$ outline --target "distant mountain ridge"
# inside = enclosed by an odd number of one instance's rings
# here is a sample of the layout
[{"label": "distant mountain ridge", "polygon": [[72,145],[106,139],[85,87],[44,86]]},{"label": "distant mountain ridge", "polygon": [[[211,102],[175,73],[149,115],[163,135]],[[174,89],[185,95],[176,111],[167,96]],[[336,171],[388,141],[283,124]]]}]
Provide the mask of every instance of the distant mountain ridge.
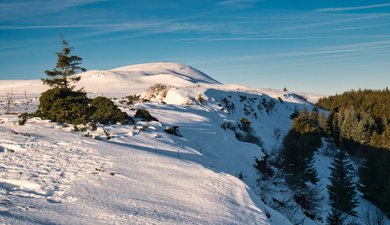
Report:
[{"label": "distant mountain ridge", "polygon": [[[168,62],[157,62],[155,63],[150,63],[131,65],[112,69],[107,71],[99,70],[92,70],[82,73],[80,73],[81,79],[76,86],[78,88],[82,88],[89,93],[104,94],[119,93],[128,94],[135,91],[136,92],[143,90],[157,83],[161,83],[173,86],[190,86],[198,84],[222,84],[206,74],[192,67],[183,64]],[[10,92],[17,94],[22,94],[26,92],[29,94],[39,94],[49,88],[43,85],[40,80],[2,80],[0,83],[0,93],[3,94]]]}]

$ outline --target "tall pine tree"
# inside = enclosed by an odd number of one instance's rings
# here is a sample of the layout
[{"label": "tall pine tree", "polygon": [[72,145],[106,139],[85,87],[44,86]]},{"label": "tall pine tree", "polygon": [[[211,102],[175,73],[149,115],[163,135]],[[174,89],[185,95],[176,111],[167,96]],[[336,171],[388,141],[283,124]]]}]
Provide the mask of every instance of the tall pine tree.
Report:
[{"label": "tall pine tree", "polygon": [[62,36],[62,41],[63,47],[62,51],[56,53],[57,57],[57,62],[55,68],[52,70],[46,70],[45,72],[50,78],[42,79],[43,83],[51,87],[56,88],[66,88],[72,89],[75,87],[70,85],[72,82],[76,82],[80,80],[80,76],[76,76],[75,74],[80,71],[83,72],[87,69],[80,67],[82,59],[76,55],[71,55],[72,48]]},{"label": "tall pine tree", "polygon": [[331,170],[330,180],[331,184],[327,187],[332,208],[351,215],[356,216],[354,209],[359,204],[355,198],[356,194],[356,189],[351,176],[353,170],[351,162],[347,158],[344,152],[340,151],[334,159]]}]

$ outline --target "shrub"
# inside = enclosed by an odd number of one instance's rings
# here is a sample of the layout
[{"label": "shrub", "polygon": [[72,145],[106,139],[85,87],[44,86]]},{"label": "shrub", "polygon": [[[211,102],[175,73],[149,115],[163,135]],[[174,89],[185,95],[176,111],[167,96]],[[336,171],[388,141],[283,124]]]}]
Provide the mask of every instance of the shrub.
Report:
[{"label": "shrub", "polygon": [[156,117],[151,116],[151,114],[145,109],[142,108],[137,110],[135,116],[136,118],[140,118],[144,121],[157,121],[158,123],[158,119],[154,118]]},{"label": "shrub", "polygon": [[33,115],[30,114],[25,112],[26,113],[23,113],[18,116],[20,119],[18,122],[18,124],[22,126],[25,125],[26,121],[27,123],[27,119],[31,118]]},{"label": "shrub", "polygon": [[172,126],[174,127],[169,127],[164,130],[166,133],[180,137],[182,137],[182,136],[178,128],[178,126]]},{"label": "shrub", "polygon": [[268,162],[269,156],[267,155],[260,160],[256,158],[254,167],[261,173],[269,177],[272,177],[273,175],[273,171],[271,167],[270,167]]},{"label": "shrub", "polygon": [[91,101],[91,109],[93,113],[92,116],[92,121],[96,123],[107,124],[113,124],[118,122],[123,123],[127,122],[128,118],[128,115],[120,110],[111,100],[105,97],[100,96],[95,98]]},{"label": "shrub", "polygon": [[89,100],[87,97],[85,92],[77,91],[73,91],[69,88],[54,88],[43,92],[39,100],[40,102],[38,109],[35,115],[44,119],[48,119],[57,122],[75,124],[86,123],[89,119],[90,115],[89,104]]},{"label": "shrub", "polygon": [[166,85],[160,84],[156,84],[148,88],[147,93],[147,98],[151,99],[154,98],[165,98],[167,94],[168,90],[168,87]]},{"label": "shrub", "polygon": [[243,131],[248,132],[249,132],[251,122],[246,118],[244,117],[239,121],[241,122],[241,126],[240,127]]},{"label": "shrub", "polygon": [[199,93],[198,99],[199,103],[203,105],[207,102],[206,101],[204,97],[200,94]]},{"label": "shrub", "polygon": [[53,104],[48,114],[47,118],[55,122],[67,123],[72,124],[84,124],[88,122],[90,117],[91,113],[88,106],[89,102],[88,98],[81,96],[67,96],[69,97],[57,99]]},{"label": "shrub", "polygon": [[134,105],[134,103],[141,101],[140,95],[134,95],[136,94],[132,95],[126,96],[127,100],[127,105]]},{"label": "shrub", "polygon": [[250,126],[250,121],[246,118],[242,118],[239,123],[235,124],[234,122],[230,121],[226,121],[220,126],[225,130],[229,129],[233,131],[237,140],[244,142],[247,142],[255,144],[259,146],[259,147],[263,147],[263,143],[260,137],[257,137]]}]

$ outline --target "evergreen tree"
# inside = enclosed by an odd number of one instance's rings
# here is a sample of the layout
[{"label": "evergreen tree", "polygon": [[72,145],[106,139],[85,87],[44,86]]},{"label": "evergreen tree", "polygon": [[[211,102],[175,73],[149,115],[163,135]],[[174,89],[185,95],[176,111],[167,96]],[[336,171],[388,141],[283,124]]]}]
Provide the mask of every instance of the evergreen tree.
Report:
[{"label": "evergreen tree", "polygon": [[381,202],[380,200],[380,205],[383,209],[386,213],[387,211],[387,216],[390,218],[390,187],[390,180],[388,180],[386,185],[384,189],[384,193],[382,195]]},{"label": "evergreen tree", "polygon": [[34,114],[41,118],[63,123],[70,123],[76,125],[81,123],[85,124],[90,120],[91,112],[89,105],[90,101],[87,97],[86,93],[81,90],[73,91],[74,86],[71,86],[70,83],[79,81],[80,77],[74,75],[79,71],[85,71],[85,69],[80,66],[82,59],[75,55],[71,55],[71,48],[66,40],[62,37],[63,48],[61,52],[57,52],[57,62],[54,69],[44,71],[50,78],[42,79],[43,83],[53,88],[42,93],[39,100],[38,110]]},{"label": "evergreen tree", "polygon": [[353,170],[351,162],[347,158],[344,152],[340,151],[334,159],[331,170],[330,180],[331,184],[328,185],[329,199],[330,199],[332,208],[336,209],[342,212],[352,215],[356,215],[354,209],[359,204],[355,198],[356,194],[356,189],[352,179],[351,174]]},{"label": "evergreen tree", "polygon": [[45,72],[50,78],[42,79],[43,83],[53,88],[68,88],[73,89],[74,87],[70,83],[79,81],[81,76],[75,76],[76,73],[80,71],[84,72],[87,69],[80,67],[82,59],[76,55],[71,55],[72,48],[62,36],[62,41],[63,47],[62,51],[56,53],[57,57],[57,62],[55,68],[52,70],[46,70]]},{"label": "evergreen tree", "polygon": [[326,135],[326,136],[330,134],[330,127],[329,125],[327,116],[322,112],[320,115],[318,120],[320,128],[321,128],[322,134]]},{"label": "evergreen tree", "polygon": [[321,144],[321,137],[319,132],[318,119],[317,115],[314,111],[312,117],[305,107],[293,121],[291,129],[284,139],[283,144],[282,157],[284,161],[284,168],[288,175],[288,181],[291,186],[303,186],[305,182],[309,181],[314,184],[318,181],[317,174],[314,167],[313,154]]},{"label": "evergreen tree", "polygon": [[375,194],[377,190],[378,192],[377,182],[374,181],[377,179],[377,175],[376,171],[377,163],[374,154],[376,153],[372,152],[369,152],[367,157],[363,162],[359,169],[360,181],[359,186],[359,190],[363,193],[365,198],[371,201],[375,202]]},{"label": "evergreen tree", "polygon": [[308,159],[306,163],[306,167],[304,173],[304,180],[307,180],[314,184],[316,184],[319,180],[316,169],[314,164],[315,162],[314,157],[311,157],[311,159]]},{"label": "evergreen tree", "polygon": [[[318,182],[317,173],[315,169],[313,156],[315,152],[321,144],[321,137],[319,132],[318,119],[318,115],[315,111],[310,114],[305,107],[293,120],[292,127],[288,134],[286,136],[283,141],[282,157],[283,161],[283,167],[286,174],[286,180],[291,189],[294,191],[294,200],[303,208],[306,215],[311,218],[316,218],[320,208],[319,204],[321,197],[317,189],[312,187]],[[310,181],[313,185],[306,183]]]},{"label": "evergreen tree", "polygon": [[330,225],[343,225],[344,221],[343,222],[343,217],[342,213],[338,210],[334,208],[332,208],[332,210],[330,214],[328,215],[327,220],[327,224]]}]

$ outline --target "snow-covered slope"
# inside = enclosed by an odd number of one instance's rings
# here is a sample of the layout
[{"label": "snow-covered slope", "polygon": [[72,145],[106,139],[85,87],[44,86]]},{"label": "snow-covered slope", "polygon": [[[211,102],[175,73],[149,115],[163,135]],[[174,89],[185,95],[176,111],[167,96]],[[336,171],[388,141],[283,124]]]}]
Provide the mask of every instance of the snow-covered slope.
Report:
[{"label": "snow-covered slope", "polygon": [[[2,149],[0,156],[2,162],[0,176],[0,224],[7,224],[207,224],[272,224],[266,215],[265,207],[245,184],[233,176],[208,169],[201,165],[165,154],[157,154],[153,151],[164,151],[160,142],[169,141],[169,136],[163,135],[157,139],[149,138],[152,132],[140,134],[138,138],[128,139],[122,144],[105,142],[90,139],[57,127],[45,121],[33,120],[24,126],[13,125],[14,117],[2,117],[3,124],[0,130],[0,141]],[[284,225],[283,218],[276,213],[272,220]],[[122,127],[122,131],[132,132],[133,127]],[[178,144],[165,145],[167,147],[174,147]],[[156,146],[155,149],[149,150],[151,146]],[[160,133],[153,131],[153,136]]]},{"label": "snow-covered slope", "polygon": [[[261,159],[267,154],[274,157],[291,125],[291,114],[305,107],[311,110],[316,96],[276,90],[250,88],[237,85],[223,85],[197,70],[187,66],[171,63],[152,63],[119,68],[108,71],[90,71],[82,74],[83,80],[78,84],[93,94],[111,95],[119,98],[115,102],[132,117],[135,113],[134,109],[145,108],[160,122],[146,122],[138,120],[132,125],[112,125],[104,127],[110,137],[108,141],[101,125],[97,131],[74,132],[71,127],[34,118],[27,121],[26,125],[19,127],[17,115],[4,115],[4,99],[0,98],[0,224],[264,224],[281,225],[299,222],[306,225],[325,224],[329,206],[326,194],[322,204],[321,220],[312,220],[306,216],[296,203],[291,203],[291,209],[283,210],[274,203],[294,198],[281,175],[264,181],[254,165],[256,159]],[[144,94],[155,83],[167,84],[166,94],[151,98],[147,103],[138,102],[130,107],[120,97],[132,94]],[[328,180],[330,159],[321,149],[316,155],[316,166],[321,180],[320,187],[325,193]],[[34,112],[38,103],[37,98],[14,96],[15,100],[11,106],[11,113]],[[34,87],[32,81],[0,81],[4,91],[28,86]],[[242,118],[250,120],[250,142],[239,141],[237,137],[247,133],[239,126]],[[361,218],[366,210],[377,210],[374,206],[360,198],[362,204],[357,210]],[[163,129],[177,125],[182,137],[167,134]],[[356,218],[358,224],[363,220]]]},{"label": "snow-covered slope", "polygon": [[[158,63],[150,63],[127,66],[114,69],[107,71],[91,70],[80,74],[81,78],[80,82],[77,83],[77,88],[84,88],[85,91],[91,94],[99,95],[103,94],[107,96],[123,96],[134,93],[137,93],[157,83],[161,83],[173,86],[191,86],[197,84],[218,84],[220,83],[204,73],[198,70],[186,65],[176,63],[164,62],[160,62]],[[31,96],[39,94],[49,88],[43,85],[40,80],[4,80],[0,82],[0,94],[3,95],[11,92],[17,95],[24,95],[26,93]]]},{"label": "snow-covered slope", "polygon": [[[260,158],[264,155],[258,146],[237,141],[233,133],[224,131],[220,126],[223,117],[218,116],[219,109],[212,104],[207,108],[197,105],[185,106],[150,103],[136,106],[145,107],[162,122],[139,122],[135,125],[116,125],[105,127],[112,137],[109,141],[96,140],[84,137],[81,133],[70,132],[71,128],[35,119],[29,120],[25,126],[16,125],[17,116],[2,116],[0,134],[1,158],[4,163],[0,175],[0,198],[3,203],[0,209],[0,220],[6,224],[54,223],[59,224],[105,224],[109,223],[122,224],[271,224],[280,225],[289,223],[282,215],[265,205],[257,195],[255,187],[256,173],[252,165],[254,157]],[[183,136],[182,138],[166,134],[163,127],[178,125]],[[92,134],[100,139],[105,136],[99,129]],[[245,183],[237,178],[241,171]]]},{"label": "snow-covered slope", "polygon": [[119,73],[124,74],[131,74],[131,76],[137,76],[142,78],[149,77],[165,75],[169,75],[177,77],[189,82],[192,84],[201,83],[218,84],[219,82],[210,77],[204,73],[196,69],[186,65],[176,63],[168,62],[160,62],[158,63],[149,63],[141,64],[126,66],[110,70],[110,71]]}]

